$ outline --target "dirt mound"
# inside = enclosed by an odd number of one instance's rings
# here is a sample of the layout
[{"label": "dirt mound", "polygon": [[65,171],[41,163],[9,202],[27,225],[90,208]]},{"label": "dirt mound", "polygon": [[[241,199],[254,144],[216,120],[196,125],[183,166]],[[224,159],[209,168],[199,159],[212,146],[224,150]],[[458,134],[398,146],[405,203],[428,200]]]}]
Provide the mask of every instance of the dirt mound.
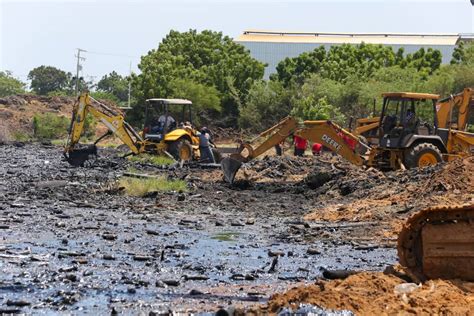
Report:
[{"label": "dirt mound", "polygon": [[11,134],[21,133],[31,135],[33,132],[33,117],[37,114],[41,114],[49,112],[69,117],[72,111],[72,107],[75,101],[75,98],[69,97],[62,97],[56,96],[52,97],[29,95],[15,95],[2,98],[0,98],[0,119],[3,125],[7,127]]},{"label": "dirt mound", "polygon": [[[474,166],[474,157],[459,159],[449,163],[421,169],[400,170],[392,172],[383,173],[374,169],[364,169],[344,166],[339,174],[311,192],[316,202],[314,208],[304,216],[305,220],[337,223],[344,222],[376,222],[370,233],[372,238],[390,243],[394,242],[401,227],[409,216],[429,206],[456,205],[468,203],[474,203],[474,175],[472,171]],[[321,174],[319,165],[314,174],[310,174],[307,178]]]},{"label": "dirt mound", "polygon": [[[474,191],[474,175],[472,171],[474,167],[474,156],[463,159],[459,159],[444,165],[421,169],[401,170],[393,172],[383,173],[370,168],[366,170],[359,168],[357,170],[349,169],[343,172],[343,176],[333,179],[317,190],[321,202],[318,208],[306,215],[305,219],[310,220],[337,221],[385,220],[392,220],[396,217],[405,218],[407,214],[430,205],[447,204],[455,202],[459,204],[468,202],[472,199]],[[339,198],[336,204],[334,198]],[[331,199],[324,199],[328,195]]]},{"label": "dirt mound", "polygon": [[474,156],[472,156],[467,158],[455,160],[448,164],[439,172],[434,174],[432,178],[427,182],[423,191],[427,194],[440,191],[444,192],[457,194],[474,193]]},{"label": "dirt mound", "polygon": [[268,309],[272,312],[276,312],[283,307],[290,307],[295,308],[301,303],[307,303],[331,309],[345,309],[350,310],[360,315],[384,315],[417,314],[444,314],[467,315],[474,313],[474,283],[469,283],[458,281],[451,281],[435,280],[427,282],[420,287],[411,286],[415,288],[413,292],[404,294],[396,291],[405,281],[393,275],[386,275],[380,272],[365,272],[350,276],[344,280],[319,281],[312,285],[296,287],[283,294],[277,294],[272,296],[268,304]]},{"label": "dirt mound", "polygon": [[252,160],[243,167],[245,178],[253,182],[293,181],[302,181],[311,169],[314,162],[312,157],[275,156],[265,156],[264,158]]}]

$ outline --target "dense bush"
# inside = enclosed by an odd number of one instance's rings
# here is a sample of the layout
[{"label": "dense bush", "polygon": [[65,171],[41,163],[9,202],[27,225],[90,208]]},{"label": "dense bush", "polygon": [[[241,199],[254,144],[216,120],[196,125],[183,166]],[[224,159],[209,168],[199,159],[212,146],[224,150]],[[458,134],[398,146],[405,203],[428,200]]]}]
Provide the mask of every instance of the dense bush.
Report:
[{"label": "dense bush", "polygon": [[70,122],[68,118],[51,113],[46,113],[44,114],[38,114],[33,117],[33,122],[34,134],[35,138],[42,140],[47,140],[63,138],[67,135]]},{"label": "dense bush", "polygon": [[282,118],[290,114],[292,106],[291,103],[291,93],[290,89],[286,89],[278,82],[273,82],[257,81],[252,87],[249,92],[245,105],[241,105],[240,112],[239,125],[243,128],[249,129],[256,132],[261,131],[273,125]]},{"label": "dense bush", "polygon": [[[70,123],[70,118],[52,113],[45,113],[43,114],[36,114],[33,118],[33,122],[34,138],[41,140],[47,140],[60,139],[65,138],[68,134]],[[84,131],[82,136],[89,138],[95,135],[96,120],[90,115],[88,115],[85,120],[84,125]]]}]

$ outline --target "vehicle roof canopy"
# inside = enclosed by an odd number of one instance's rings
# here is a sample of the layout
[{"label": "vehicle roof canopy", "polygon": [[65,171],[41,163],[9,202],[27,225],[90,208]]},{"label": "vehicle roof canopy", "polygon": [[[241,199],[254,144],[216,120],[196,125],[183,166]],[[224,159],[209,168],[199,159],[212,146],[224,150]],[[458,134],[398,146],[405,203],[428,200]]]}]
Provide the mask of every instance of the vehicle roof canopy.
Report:
[{"label": "vehicle roof canopy", "polygon": [[430,99],[435,100],[439,99],[440,96],[436,94],[421,93],[403,92],[387,92],[389,93],[384,93],[381,95],[385,98],[386,97],[401,98],[422,99]]},{"label": "vehicle roof canopy", "polygon": [[157,98],[154,98],[150,99],[145,100],[150,103],[157,103],[171,105],[192,105],[192,103],[190,100],[184,99],[169,99]]}]

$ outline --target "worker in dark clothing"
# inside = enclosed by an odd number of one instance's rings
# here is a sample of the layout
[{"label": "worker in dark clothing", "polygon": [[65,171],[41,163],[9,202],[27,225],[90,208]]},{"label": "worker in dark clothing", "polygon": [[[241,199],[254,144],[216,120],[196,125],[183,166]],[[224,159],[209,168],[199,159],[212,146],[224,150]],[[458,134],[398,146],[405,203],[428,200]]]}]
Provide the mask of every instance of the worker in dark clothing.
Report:
[{"label": "worker in dark clothing", "polygon": [[284,141],[280,143],[279,143],[274,146],[275,147],[276,155],[278,156],[282,156],[283,150],[282,145],[283,147]]},{"label": "worker in dark clothing", "polygon": [[213,143],[211,139],[211,134],[207,127],[203,127],[200,132],[199,137],[199,147],[201,159],[201,162],[211,163],[215,163],[215,159],[210,146]]}]

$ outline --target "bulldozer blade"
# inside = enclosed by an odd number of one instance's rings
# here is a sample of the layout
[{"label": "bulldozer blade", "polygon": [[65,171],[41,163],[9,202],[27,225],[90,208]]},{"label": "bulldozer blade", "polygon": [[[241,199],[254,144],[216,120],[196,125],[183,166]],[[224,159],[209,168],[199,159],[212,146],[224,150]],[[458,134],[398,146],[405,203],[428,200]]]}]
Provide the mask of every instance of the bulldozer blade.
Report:
[{"label": "bulldozer blade", "polygon": [[234,180],[236,174],[242,165],[243,164],[241,161],[228,157],[225,158],[221,160],[221,167],[223,171],[225,180],[229,183],[232,184]]},{"label": "bulldozer blade", "polygon": [[85,148],[75,149],[65,154],[66,161],[71,165],[76,167],[85,165],[84,164],[86,160],[87,161],[91,155],[97,155],[97,148],[94,144]]}]

